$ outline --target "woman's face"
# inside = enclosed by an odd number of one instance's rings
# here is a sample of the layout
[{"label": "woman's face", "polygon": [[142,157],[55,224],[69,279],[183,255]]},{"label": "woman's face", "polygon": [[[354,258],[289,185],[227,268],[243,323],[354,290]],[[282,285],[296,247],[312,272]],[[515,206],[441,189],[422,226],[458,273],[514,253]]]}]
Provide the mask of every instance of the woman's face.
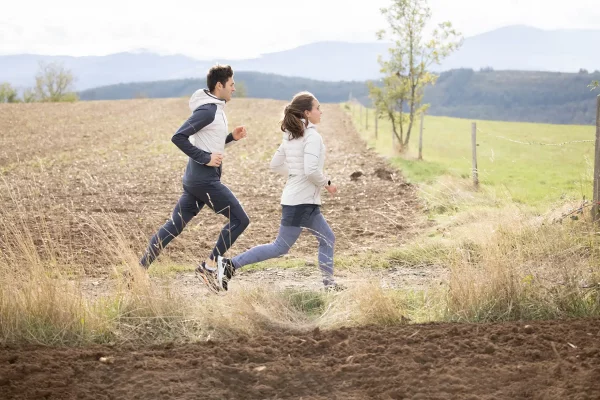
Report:
[{"label": "woman's face", "polygon": [[322,112],[320,109],[320,104],[317,99],[314,99],[312,104],[312,108],[310,111],[306,111],[304,112],[306,117],[308,121],[315,125],[319,123],[320,123],[321,119]]}]

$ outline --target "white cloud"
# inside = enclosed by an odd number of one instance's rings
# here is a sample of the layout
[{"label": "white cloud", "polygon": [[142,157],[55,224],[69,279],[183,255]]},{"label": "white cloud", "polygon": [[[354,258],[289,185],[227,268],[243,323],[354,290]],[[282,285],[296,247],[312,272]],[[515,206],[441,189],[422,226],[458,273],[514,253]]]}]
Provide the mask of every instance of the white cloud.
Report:
[{"label": "white cloud", "polygon": [[[107,0],[95,3],[74,0],[34,1],[13,1],[4,6],[0,20],[0,53],[6,54],[27,52],[44,54],[99,55],[141,48],[167,53],[181,53],[199,58],[246,58],[269,52],[287,49],[307,43],[326,40],[365,41],[375,40],[374,33],[386,25],[378,9],[389,4],[389,0],[350,1],[346,0],[305,0],[298,2],[279,0],[229,0],[225,2],[178,0],[158,4],[145,0]],[[548,0],[429,0],[436,21],[450,20],[462,32],[468,36],[510,24],[525,24],[547,29],[568,28],[600,28],[600,12],[596,11],[595,0],[573,0],[569,2]]]},{"label": "white cloud", "polygon": [[600,11],[597,6],[597,0],[571,0],[567,2],[563,0],[483,0],[479,1],[473,0],[428,0],[437,21],[449,20],[463,32],[467,37],[507,25],[528,25],[547,30],[562,29],[600,29]]}]

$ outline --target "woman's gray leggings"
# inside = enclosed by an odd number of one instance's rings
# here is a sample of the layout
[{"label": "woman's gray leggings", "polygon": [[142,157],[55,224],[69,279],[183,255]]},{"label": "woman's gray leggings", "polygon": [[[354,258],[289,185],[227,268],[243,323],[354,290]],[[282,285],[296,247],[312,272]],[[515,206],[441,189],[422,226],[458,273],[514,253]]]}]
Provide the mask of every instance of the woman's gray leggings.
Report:
[{"label": "woman's gray leggings", "polygon": [[333,274],[333,260],[335,237],[333,232],[321,213],[315,213],[308,221],[304,222],[302,227],[290,226],[285,226],[281,225],[276,239],[273,243],[257,246],[231,259],[236,270],[241,267],[281,256],[287,253],[299,237],[303,229],[309,230],[317,239],[319,243],[319,250],[318,255],[319,267],[323,276],[323,283],[327,286],[334,283]]}]

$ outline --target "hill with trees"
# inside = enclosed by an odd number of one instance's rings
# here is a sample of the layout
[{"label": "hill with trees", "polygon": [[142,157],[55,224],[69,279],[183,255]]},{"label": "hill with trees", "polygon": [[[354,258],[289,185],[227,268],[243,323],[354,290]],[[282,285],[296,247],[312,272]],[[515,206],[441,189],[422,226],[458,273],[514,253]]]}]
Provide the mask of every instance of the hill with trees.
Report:
[{"label": "hill with trees", "polygon": [[[598,91],[590,91],[588,86],[592,80],[600,80],[600,72],[561,73],[557,72],[513,71],[495,71],[489,68],[478,71],[470,69],[458,69],[442,73],[435,86],[426,88],[424,102],[431,104],[428,114],[433,115],[480,119],[567,124],[593,124],[595,120],[595,97]],[[331,103],[348,101],[352,97],[366,105],[371,105],[366,82],[330,82],[251,72],[238,72],[235,76],[237,84],[243,86],[246,97],[288,100],[297,92],[307,90],[313,93],[323,102]],[[128,83],[95,88],[79,92],[80,100],[111,100],[116,99],[182,97],[191,95],[194,91],[206,85],[204,79],[183,79],[179,80]]]}]

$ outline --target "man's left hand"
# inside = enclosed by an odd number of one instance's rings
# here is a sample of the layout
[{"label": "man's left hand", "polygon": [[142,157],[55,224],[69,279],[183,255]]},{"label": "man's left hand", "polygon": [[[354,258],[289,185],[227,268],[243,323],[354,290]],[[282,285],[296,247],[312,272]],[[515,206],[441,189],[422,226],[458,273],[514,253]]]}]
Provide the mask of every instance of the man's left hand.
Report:
[{"label": "man's left hand", "polygon": [[236,141],[246,137],[247,135],[247,131],[245,127],[244,126],[240,126],[238,127],[237,127],[233,130],[232,135],[234,139]]}]

